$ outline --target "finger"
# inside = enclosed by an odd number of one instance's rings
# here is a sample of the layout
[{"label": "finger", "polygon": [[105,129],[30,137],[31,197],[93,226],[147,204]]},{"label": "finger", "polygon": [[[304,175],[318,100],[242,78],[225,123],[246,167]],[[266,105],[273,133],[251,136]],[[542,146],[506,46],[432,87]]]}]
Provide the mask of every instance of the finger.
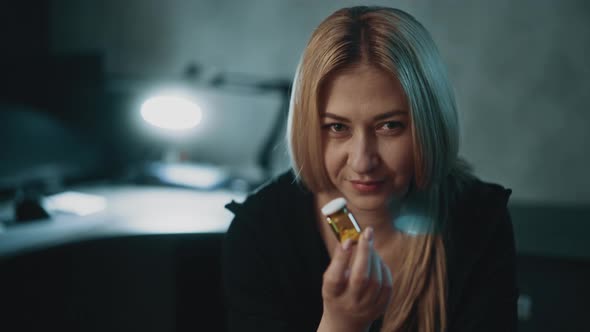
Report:
[{"label": "finger", "polygon": [[389,304],[391,300],[393,293],[393,284],[391,271],[387,265],[381,262],[381,271],[383,279],[379,295],[376,302],[376,305],[385,309]]},{"label": "finger", "polygon": [[351,289],[353,297],[357,300],[361,299],[368,285],[371,270],[372,260],[371,253],[372,249],[373,229],[370,227],[364,230],[358,242],[353,263],[352,263],[350,279]]},{"label": "finger", "polygon": [[346,287],[348,279],[348,269],[352,248],[352,242],[350,239],[345,241],[345,243],[337,246],[330,264],[324,273],[322,291],[324,297],[334,297],[339,295]]}]

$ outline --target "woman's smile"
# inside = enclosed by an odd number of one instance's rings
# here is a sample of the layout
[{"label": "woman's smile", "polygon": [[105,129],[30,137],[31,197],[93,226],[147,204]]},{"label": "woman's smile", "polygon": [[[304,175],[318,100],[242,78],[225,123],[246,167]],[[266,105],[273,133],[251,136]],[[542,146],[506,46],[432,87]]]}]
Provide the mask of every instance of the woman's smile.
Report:
[{"label": "woman's smile", "polygon": [[349,180],[349,181],[354,189],[360,193],[371,194],[380,192],[383,187],[383,185],[385,181],[383,180],[364,181],[356,180]]}]

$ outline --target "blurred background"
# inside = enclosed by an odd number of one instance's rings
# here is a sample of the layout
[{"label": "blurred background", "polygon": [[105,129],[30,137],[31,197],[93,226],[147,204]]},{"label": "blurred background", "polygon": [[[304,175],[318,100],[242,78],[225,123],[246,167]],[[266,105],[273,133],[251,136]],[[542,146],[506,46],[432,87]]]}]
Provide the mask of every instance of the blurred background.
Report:
[{"label": "blurred background", "polygon": [[[0,242],[0,331],[23,331],[49,327],[75,331],[131,330],[154,331],[216,331],[225,328],[220,284],[219,253],[221,240],[232,216],[223,206],[232,200],[239,201],[263,182],[289,168],[283,137],[290,82],[304,46],[317,23],[339,7],[361,4],[389,5],[409,11],[430,30],[448,67],[456,93],[462,126],[461,152],[482,179],[500,183],[513,190],[510,205],[518,250],[519,326],[521,331],[583,331],[590,293],[590,168],[588,93],[590,86],[590,3],[580,0],[546,1],[524,0],[470,1],[466,0],[344,1],[280,0],[239,1],[225,0],[97,0],[3,1],[0,12]],[[164,119],[157,116],[162,108],[171,110]]]}]

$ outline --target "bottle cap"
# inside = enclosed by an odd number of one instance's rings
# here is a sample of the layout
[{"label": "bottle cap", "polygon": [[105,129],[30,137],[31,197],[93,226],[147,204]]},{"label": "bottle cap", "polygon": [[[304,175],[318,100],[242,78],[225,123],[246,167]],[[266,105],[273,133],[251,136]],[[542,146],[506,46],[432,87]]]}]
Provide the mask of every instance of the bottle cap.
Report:
[{"label": "bottle cap", "polygon": [[336,212],[346,206],[346,202],[345,198],[341,197],[333,200],[329,202],[321,208],[321,212],[326,216],[330,215]]}]

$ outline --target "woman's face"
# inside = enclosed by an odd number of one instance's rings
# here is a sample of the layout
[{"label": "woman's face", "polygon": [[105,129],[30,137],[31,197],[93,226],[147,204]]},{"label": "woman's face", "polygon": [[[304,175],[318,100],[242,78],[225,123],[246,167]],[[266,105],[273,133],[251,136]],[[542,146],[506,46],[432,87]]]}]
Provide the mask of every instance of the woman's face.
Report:
[{"label": "woman's face", "polygon": [[336,74],[326,85],[324,93],[324,108],[321,114],[322,134],[325,167],[332,183],[339,193],[331,194],[344,196],[353,210],[377,210],[386,208],[392,199],[399,199],[407,192],[414,170],[410,112],[403,90],[398,80],[375,68],[367,65],[362,65]]}]

